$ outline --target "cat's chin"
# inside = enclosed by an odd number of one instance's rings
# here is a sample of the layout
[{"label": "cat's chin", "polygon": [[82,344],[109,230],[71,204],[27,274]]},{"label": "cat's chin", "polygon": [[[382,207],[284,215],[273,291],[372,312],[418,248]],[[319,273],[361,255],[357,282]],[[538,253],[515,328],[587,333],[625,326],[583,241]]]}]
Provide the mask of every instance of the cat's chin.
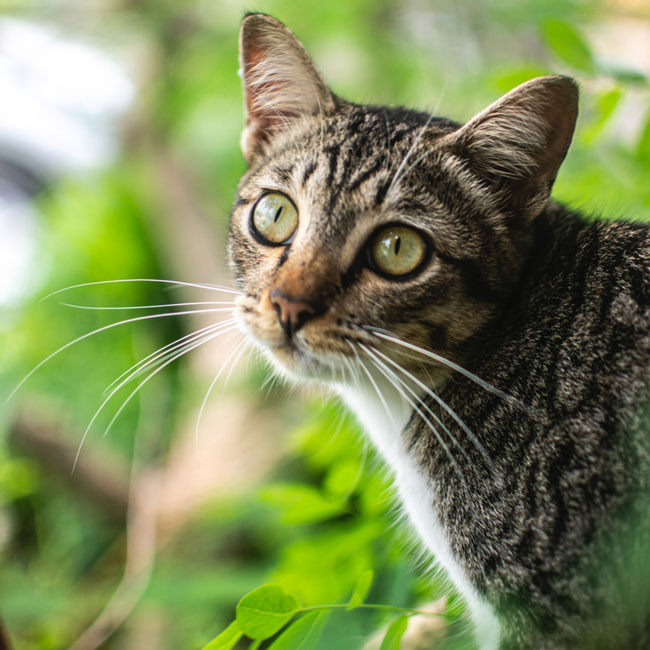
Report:
[{"label": "cat's chin", "polygon": [[271,347],[266,345],[261,346],[266,357],[275,369],[277,373],[290,380],[295,382],[340,383],[345,381],[345,373],[342,367],[343,363],[339,355],[328,354],[325,359],[309,350],[304,350],[291,344],[285,344]]}]

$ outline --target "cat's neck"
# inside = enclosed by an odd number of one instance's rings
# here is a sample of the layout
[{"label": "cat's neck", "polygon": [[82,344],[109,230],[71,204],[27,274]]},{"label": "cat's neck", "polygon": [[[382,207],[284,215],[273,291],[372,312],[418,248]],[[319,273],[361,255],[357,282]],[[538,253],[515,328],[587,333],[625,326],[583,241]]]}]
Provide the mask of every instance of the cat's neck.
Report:
[{"label": "cat's neck", "polygon": [[354,414],[393,474],[398,499],[418,537],[432,555],[432,559],[445,571],[455,586],[470,605],[472,619],[476,627],[477,638],[481,639],[481,650],[497,650],[500,633],[500,627],[492,609],[483,599],[472,584],[466,571],[456,559],[440,517],[437,505],[429,479],[419,466],[417,457],[409,447],[408,438],[404,436],[421,406],[422,391],[412,386],[413,394],[397,388],[382,376],[376,376],[369,384],[338,385],[337,390],[343,401]]},{"label": "cat's neck", "polygon": [[401,435],[413,413],[413,406],[404,396],[404,390],[400,391],[394,384],[389,382],[382,376],[378,374],[372,378],[372,382],[360,383],[354,385],[342,384],[337,385],[336,389],[342,400],[355,415],[361,425],[370,437],[373,444],[385,461],[394,469],[394,463],[401,453]]}]

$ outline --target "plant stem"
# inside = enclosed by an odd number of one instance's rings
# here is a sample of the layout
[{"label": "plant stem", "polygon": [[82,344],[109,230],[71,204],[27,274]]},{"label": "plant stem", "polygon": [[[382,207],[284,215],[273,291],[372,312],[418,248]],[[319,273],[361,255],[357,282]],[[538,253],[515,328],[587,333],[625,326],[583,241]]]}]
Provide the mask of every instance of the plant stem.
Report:
[{"label": "plant stem", "polygon": [[[421,610],[409,608],[388,605],[376,604],[361,604],[350,609],[359,609],[363,608],[384,611],[389,611],[395,613],[403,614],[409,616],[419,615],[439,617],[443,614],[429,612]],[[301,608],[298,613],[305,613],[325,609],[346,609],[350,606],[346,603],[342,603],[338,604],[331,604],[310,606]]]}]

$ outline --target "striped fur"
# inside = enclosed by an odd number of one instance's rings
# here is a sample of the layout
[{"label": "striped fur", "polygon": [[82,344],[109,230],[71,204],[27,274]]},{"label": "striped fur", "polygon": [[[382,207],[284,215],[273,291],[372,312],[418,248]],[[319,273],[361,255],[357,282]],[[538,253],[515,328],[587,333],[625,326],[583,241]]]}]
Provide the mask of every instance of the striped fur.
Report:
[{"label": "striped fur", "polygon": [[[574,82],[559,76],[534,79],[507,94],[465,125],[407,109],[354,105],[330,93],[302,46],[285,26],[267,16],[253,14],[244,19],[241,42],[248,123],[242,146],[250,168],[241,181],[232,214],[230,248],[232,267],[244,294],[237,311],[242,326],[282,375],[304,380],[334,385],[356,412],[395,475],[400,498],[424,544],[433,551],[470,602],[481,648],[520,649],[650,648],[650,230],[644,224],[590,220],[550,200],[551,187],[570,143],[577,112],[577,91]],[[392,280],[378,275],[368,260],[368,242],[377,229],[394,222],[415,228],[429,243],[426,264],[416,273]],[[287,246],[264,246],[251,235],[250,212],[264,191],[283,191],[298,209],[299,227]],[[289,340],[279,321],[271,291],[314,305],[313,315]]]}]

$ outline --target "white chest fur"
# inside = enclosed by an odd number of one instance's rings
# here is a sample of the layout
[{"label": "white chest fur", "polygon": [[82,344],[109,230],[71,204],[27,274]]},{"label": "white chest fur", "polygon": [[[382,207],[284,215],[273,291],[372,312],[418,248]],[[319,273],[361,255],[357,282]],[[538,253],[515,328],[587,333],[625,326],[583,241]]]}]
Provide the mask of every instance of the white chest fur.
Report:
[{"label": "white chest fur", "polygon": [[393,472],[400,501],[420,539],[442,567],[468,603],[481,650],[497,650],[499,637],[498,623],[490,608],[478,595],[467,578],[463,569],[453,556],[447,537],[440,523],[432,492],[425,477],[405,448],[402,433],[412,413],[412,407],[393,386],[385,382],[379,386],[385,400],[380,400],[373,386],[339,386],[338,390],[345,403],[354,413]]}]

